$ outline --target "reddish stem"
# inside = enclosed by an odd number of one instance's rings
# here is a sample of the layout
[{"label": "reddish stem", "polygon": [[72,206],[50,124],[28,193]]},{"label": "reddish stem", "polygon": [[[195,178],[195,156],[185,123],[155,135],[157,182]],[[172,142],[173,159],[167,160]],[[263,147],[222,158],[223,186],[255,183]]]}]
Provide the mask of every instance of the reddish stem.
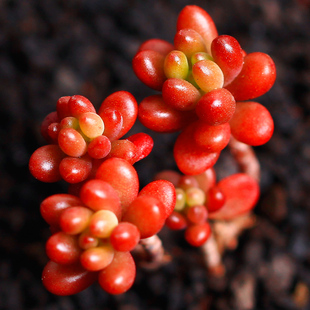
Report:
[{"label": "reddish stem", "polygon": [[206,242],[200,247],[202,252],[203,258],[210,274],[214,275],[219,277],[224,275],[225,271],[225,267],[222,262],[222,259],[221,254],[219,250],[218,244],[214,236],[214,234],[212,234]]},{"label": "reddish stem", "polygon": [[134,250],[134,254],[136,259],[141,267],[148,269],[155,269],[161,266],[166,264],[171,261],[171,256],[165,252],[162,243],[161,239],[157,235],[153,235],[152,237],[141,239],[139,243]]},{"label": "reddish stem", "polygon": [[[217,221],[212,224],[213,235],[201,248],[207,268],[208,268],[209,272],[216,276],[222,276],[225,271],[222,261],[222,255],[226,249],[235,249],[238,244],[238,237],[244,230],[254,226],[256,221],[255,217],[251,213],[247,213],[236,218],[230,221]],[[231,138],[229,144],[230,151],[239,166],[240,171],[249,175],[259,182],[260,178],[260,165],[254,151],[251,146],[238,141],[232,137]]]},{"label": "reddish stem", "polygon": [[238,141],[234,138],[232,136],[228,145],[231,153],[239,166],[240,171],[249,175],[259,182],[260,180],[260,165],[258,160],[252,147],[248,145]]},{"label": "reddish stem", "polygon": [[[244,230],[254,226],[256,221],[255,217],[250,213],[240,216],[230,221],[217,221],[211,224],[213,233],[206,243],[201,246],[201,250],[208,270],[213,276],[223,276],[225,272],[225,268],[222,262],[222,255],[226,249],[235,249],[238,243],[238,237]],[[165,253],[161,240],[156,234],[150,238],[142,239],[134,252],[140,263],[144,268],[155,269],[165,264],[171,260],[170,256]],[[245,173],[251,176],[259,182],[260,178],[260,165],[256,156],[251,146],[238,141],[232,137],[229,143],[230,151],[239,166],[241,172]]]}]

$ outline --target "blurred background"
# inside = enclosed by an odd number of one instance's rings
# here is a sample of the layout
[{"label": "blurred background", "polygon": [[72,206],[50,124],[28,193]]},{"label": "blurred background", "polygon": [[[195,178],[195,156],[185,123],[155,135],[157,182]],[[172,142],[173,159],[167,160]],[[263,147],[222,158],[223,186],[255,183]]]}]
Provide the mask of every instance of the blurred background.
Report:
[{"label": "blurred background", "polygon": [[[310,0],[211,0],[205,1],[165,0],[1,0],[0,5],[0,239],[0,309],[18,310],[25,309],[107,309],[133,310],[138,309],[156,310],[161,309],[177,310],[232,309],[310,309],[309,297],[310,277],[310,227],[309,223],[310,207],[310,15]],[[67,191],[64,184],[41,184],[28,173],[28,160],[34,150],[45,143],[39,133],[40,124],[46,114],[55,110],[57,99],[62,96],[80,94],[89,98],[97,108],[108,95],[117,90],[128,90],[139,100],[153,93],[134,76],[131,61],[140,44],[149,38],[161,38],[173,43],[178,13],[186,4],[196,4],[205,9],[213,18],[220,33],[235,36],[247,53],[257,51],[268,53],[277,65],[277,80],[272,90],[257,100],[268,108],[275,120],[275,134],[269,143],[255,149],[262,166],[262,195],[256,210],[258,225],[243,234],[237,249],[225,254],[226,276],[220,280],[207,276],[199,250],[185,244],[182,233],[161,232],[165,247],[175,257],[170,264],[155,271],[138,270],[136,282],[130,291],[120,296],[109,296],[96,285],[72,297],[56,297],[47,292],[41,284],[41,272],[47,261],[44,246],[50,231],[39,215],[39,204],[46,196]],[[136,165],[143,186],[159,171],[166,168],[175,169],[171,151],[175,135],[159,135],[151,133],[137,123],[130,133],[143,131],[151,134],[155,141],[154,150],[149,157]],[[216,167],[219,178],[229,174],[236,168],[228,152],[224,152]]]}]

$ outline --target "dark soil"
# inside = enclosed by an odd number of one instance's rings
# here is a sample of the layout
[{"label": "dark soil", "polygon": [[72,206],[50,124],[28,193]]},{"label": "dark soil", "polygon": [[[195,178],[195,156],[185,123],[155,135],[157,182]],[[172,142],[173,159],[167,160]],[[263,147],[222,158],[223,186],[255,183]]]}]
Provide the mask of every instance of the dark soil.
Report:
[{"label": "dark soil", "polygon": [[[0,5],[0,148],[0,309],[18,310],[27,309],[67,310],[72,309],[173,310],[236,309],[309,309],[310,266],[309,227],[310,205],[310,28],[309,0],[211,0],[207,1],[121,0],[1,0]],[[257,100],[268,108],[275,120],[275,133],[270,142],[255,149],[262,166],[261,199],[255,211],[259,220],[257,226],[243,234],[238,248],[223,257],[228,272],[223,279],[215,279],[207,275],[199,250],[186,245],[182,233],[161,232],[164,244],[174,258],[170,264],[155,271],[138,270],[136,281],[130,292],[120,296],[109,296],[96,285],[73,297],[59,297],[49,294],[41,284],[41,272],[47,260],[44,250],[44,244],[49,235],[49,229],[39,215],[39,203],[50,194],[67,191],[64,184],[41,184],[29,174],[27,166],[32,151],[45,143],[39,133],[40,123],[46,114],[54,110],[57,99],[65,95],[81,94],[87,97],[98,107],[103,99],[116,90],[128,90],[139,100],[153,93],[135,77],[131,67],[131,61],[141,41],[155,37],[173,41],[177,14],[187,4],[197,4],[207,10],[214,19],[220,33],[235,36],[247,52],[260,51],[270,54],[277,66],[277,80],[271,91]],[[152,133],[156,147],[149,157],[136,165],[143,186],[150,181],[156,172],[166,168],[175,168],[171,152],[175,135],[160,135]],[[229,174],[235,169],[229,154],[224,152],[216,167],[219,177]],[[131,132],[148,131],[137,124]]]}]

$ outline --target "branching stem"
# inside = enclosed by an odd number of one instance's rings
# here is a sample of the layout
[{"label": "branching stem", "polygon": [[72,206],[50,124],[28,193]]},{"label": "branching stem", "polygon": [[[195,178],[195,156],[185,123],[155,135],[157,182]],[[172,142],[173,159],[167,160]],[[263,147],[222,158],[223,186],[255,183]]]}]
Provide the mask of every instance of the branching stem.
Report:
[{"label": "branching stem", "polygon": [[[238,244],[238,237],[244,230],[254,226],[256,222],[255,216],[250,213],[247,213],[236,218],[230,221],[215,221],[212,225],[213,236],[201,247],[206,265],[210,273],[219,276],[223,275],[224,268],[222,262],[222,255],[227,248],[231,250],[236,248]],[[259,182],[260,180],[260,165],[258,160],[252,147],[248,145],[238,141],[232,137],[231,138],[229,144],[229,150],[239,166],[240,171],[249,175]]]},{"label": "branching stem", "polygon": [[155,269],[161,266],[166,264],[171,261],[171,256],[165,252],[161,239],[156,234],[148,238],[141,239],[138,245],[135,249],[135,253],[134,253],[138,260],[141,267],[148,269]]},{"label": "branching stem", "polygon": [[[256,222],[255,216],[249,212],[229,221],[216,221],[211,223],[213,233],[206,243],[201,246],[201,249],[205,263],[210,273],[215,276],[223,276],[225,272],[225,268],[222,262],[222,255],[226,249],[235,249],[238,244],[238,237],[244,230],[254,226]],[[142,239],[134,251],[139,260],[141,266],[150,269],[155,269],[165,264],[171,260],[170,256],[166,254],[161,241],[157,234],[149,238]],[[260,178],[260,165],[254,151],[251,146],[238,141],[232,137],[229,143],[229,150],[239,166],[240,171],[249,175],[259,182]]]},{"label": "branching stem", "polygon": [[252,147],[248,145],[238,141],[234,138],[232,136],[228,145],[231,153],[239,166],[240,171],[249,175],[259,182],[260,180],[260,165],[258,160]]}]

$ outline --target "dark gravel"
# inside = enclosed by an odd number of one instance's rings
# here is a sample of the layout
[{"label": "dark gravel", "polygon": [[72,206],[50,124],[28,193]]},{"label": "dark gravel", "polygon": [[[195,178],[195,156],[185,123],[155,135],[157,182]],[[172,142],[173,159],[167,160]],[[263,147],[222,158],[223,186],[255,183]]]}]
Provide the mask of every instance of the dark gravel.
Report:
[{"label": "dark gravel", "polygon": [[[241,309],[269,310],[274,309],[309,309],[310,266],[309,227],[310,203],[309,195],[310,185],[310,5],[309,0],[224,0],[194,1],[108,0],[1,0],[0,5],[0,151],[0,309],[18,310],[25,309],[67,310],[71,309],[168,310]],[[139,101],[152,92],[138,81],[131,68],[131,60],[142,40],[157,37],[172,42],[178,13],[186,4],[197,4],[207,10],[214,19],[220,33],[235,36],[247,52],[259,51],[269,53],[277,65],[277,80],[271,91],[257,100],[268,108],[275,120],[275,133],[270,142],[255,149],[262,165],[262,197],[256,209],[260,224],[242,235],[238,249],[228,253],[223,257],[228,271],[224,279],[214,279],[206,274],[199,250],[186,246],[181,233],[162,232],[165,247],[175,256],[171,263],[157,271],[138,270],[136,282],[130,291],[120,296],[108,296],[96,285],[73,297],[59,297],[49,294],[41,285],[41,272],[47,260],[44,251],[44,244],[49,232],[39,213],[39,203],[49,195],[67,190],[64,184],[41,184],[29,175],[27,164],[31,153],[44,142],[39,133],[40,123],[46,114],[54,110],[56,101],[60,96],[78,94],[86,96],[98,107],[103,99],[116,90],[131,91]],[[174,135],[160,135],[151,133],[157,145],[151,155],[136,166],[143,185],[150,181],[155,172],[165,168],[175,168],[171,152]],[[220,177],[229,174],[234,168],[229,155],[225,151],[216,168]],[[147,131],[137,124],[131,132]]]}]

